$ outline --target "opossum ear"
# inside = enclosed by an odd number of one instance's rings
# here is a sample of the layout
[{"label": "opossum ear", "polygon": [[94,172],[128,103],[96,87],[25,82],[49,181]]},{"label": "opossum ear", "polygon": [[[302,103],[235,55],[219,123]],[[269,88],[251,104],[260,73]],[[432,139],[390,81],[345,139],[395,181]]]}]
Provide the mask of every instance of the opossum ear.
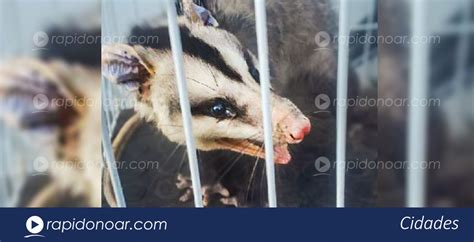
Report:
[{"label": "opossum ear", "polygon": [[123,85],[131,91],[137,91],[149,78],[153,72],[151,67],[144,55],[143,47],[138,46],[134,47],[123,44],[115,44],[113,45],[106,45],[102,47],[102,75],[110,81],[116,84]]},{"label": "opossum ear", "polygon": [[74,100],[77,100],[77,96],[71,92],[60,78],[53,67],[47,63],[32,59],[23,59],[9,62],[0,67],[0,118],[11,126],[27,129],[36,129],[60,127],[64,127],[70,124],[82,112],[81,109]]},{"label": "opossum ear", "polygon": [[183,0],[183,11],[190,21],[196,23],[200,23],[206,26],[209,26],[218,27],[219,25],[216,19],[214,18],[209,10],[203,7],[196,4],[194,4],[192,0]]}]

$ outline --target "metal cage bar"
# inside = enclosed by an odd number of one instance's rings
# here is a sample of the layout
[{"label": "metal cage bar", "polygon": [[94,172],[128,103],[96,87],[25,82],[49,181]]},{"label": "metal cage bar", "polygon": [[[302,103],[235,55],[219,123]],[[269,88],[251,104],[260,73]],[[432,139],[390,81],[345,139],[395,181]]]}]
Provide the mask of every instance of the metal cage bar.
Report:
[{"label": "metal cage bar", "polygon": [[[336,204],[337,207],[344,207],[345,201],[345,175],[346,143],[347,107],[344,102],[347,100],[348,78],[349,52],[349,41],[345,40],[339,40],[338,45],[338,57],[337,80],[337,90],[336,125]],[[348,0],[340,0],[339,21],[339,36],[344,37],[350,36],[349,35]]]},{"label": "metal cage bar", "polygon": [[195,207],[203,207],[202,195],[198,161],[192,128],[190,107],[188,95],[187,84],[185,77],[184,70],[182,45],[180,35],[177,19],[176,5],[174,0],[166,0],[166,5],[170,38],[177,81],[184,129],[191,175],[194,199]]},{"label": "metal cage bar", "polygon": [[268,199],[269,207],[273,208],[277,207],[274,160],[273,147],[272,122],[270,91],[270,83],[268,49],[267,28],[265,0],[255,0],[255,8],[256,28],[258,48],[258,52],[260,77],[262,104],[264,131],[264,139],[267,183],[268,189]]},{"label": "metal cage bar", "polygon": [[[410,165],[407,171],[406,206],[411,207],[422,207],[425,205],[426,183],[426,173],[424,169],[416,166],[416,162],[426,161],[427,129],[427,118],[428,112],[427,107],[419,106],[410,106],[408,112],[408,121],[407,160]],[[411,69],[409,82],[409,100],[419,99],[420,100],[426,98],[428,94],[428,79],[429,45],[425,42],[412,43],[410,60],[412,69]],[[412,3],[412,36],[426,36],[427,32],[426,27],[426,7],[427,1],[423,0],[414,0]]]},{"label": "metal cage bar", "polygon": [[[102,106],[102,117],[101,121],[102,131],[102,140],[104,157],[105,165],[108,170],[114,192],[115,199],[118,207],[122,208],[126,207],[126,204],[120,179],[117,169],[115,158],[113,154],[111,142],[111,138],[108,125],[109,123],[108,116],[105,110],[104,106]],[[105,95],[104,86],[105,82],[103,81],[102,88],[102,95]]]}]

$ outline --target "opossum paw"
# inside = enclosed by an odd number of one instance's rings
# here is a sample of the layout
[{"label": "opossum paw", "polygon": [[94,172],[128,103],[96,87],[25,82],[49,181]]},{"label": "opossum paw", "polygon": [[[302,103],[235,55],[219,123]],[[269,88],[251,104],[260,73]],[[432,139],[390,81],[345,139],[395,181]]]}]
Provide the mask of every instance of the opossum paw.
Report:
[{"label": "opossum paw", "polygon": [[223,197],[228,197],[230,196],[230,192],[224,187],[219,183],[216,184],[211,186],[204,186],[202,187],[203,199],[203,204],[204,206],[208,206],[212,195],[213,195],[217,194],[222,196]]},{"label": "opossum paw", "polygon": [[185,193],[181,196],[180,195],[179,201],[185,203],[183,202],[187,202],[192,199],[193,196],[192,189],[186,189]]},{"label": "opossum paw", "polygon": [[[202,190],[203,202],[204,207],[209,205],[213,195],[219,195],[224,198],[229,198],[230,192],[224,187],[219,183],[212,185],[206,185],[201,187]],[[176,184],[177,188],[181,190],[185,190],[184,194],[179,198],[179,202],[187,202],[193,198],[192,183],[191,179],[180,174],[179,173]]]},{"label": "opossum paw", "polygon": [[220,199],[220,202],[225,205],[230,206],[239,207],[237,197],[233,196],[235,197],[225,197]]},{"label": "opossum paw", "polygon": [[177,179],[176,186],[179,190],[188,189],[192,187],[192,182],[190,177],[185,176],[181,174],[178,174]]}]

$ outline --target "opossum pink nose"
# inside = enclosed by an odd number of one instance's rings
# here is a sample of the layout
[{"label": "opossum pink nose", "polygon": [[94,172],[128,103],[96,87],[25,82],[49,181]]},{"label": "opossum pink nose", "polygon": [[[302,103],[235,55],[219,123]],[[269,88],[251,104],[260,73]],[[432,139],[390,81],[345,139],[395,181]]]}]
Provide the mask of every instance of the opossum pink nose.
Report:
[{"label": "opossum pink nose", "polygon": [[311,129],[311,125],[310,121],[306,118],[305,118],[300,121],[294,122],[292,126],[289,130],[289,134],[292,139],[292,141],[298,143],[302,141],[303,141],[304,137],[309,133]]}]

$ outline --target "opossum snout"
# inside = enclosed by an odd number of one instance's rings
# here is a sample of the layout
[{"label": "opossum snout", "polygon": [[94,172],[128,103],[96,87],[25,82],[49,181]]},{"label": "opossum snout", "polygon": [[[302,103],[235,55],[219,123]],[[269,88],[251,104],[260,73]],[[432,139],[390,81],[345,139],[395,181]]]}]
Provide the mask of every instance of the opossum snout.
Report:
[{"label": "opossum snout", "polygon": [[311,128],[311,124],[307,117],[302,116],[297,119],[291,118],[286,118],[282,120],[283,124],[287,127],[285,134],[287,138],[288,143],[298,143],[302,142],[305,136],[310,133]]},{"label": "opossum snout", "polygon": [[304,117],[303,121],[295,123],[292,128],[289,129],[289,135],[293,140],[296,143],[303,141],[304,137],[309,133],[311,129],[311,125],[308,119]]}]

